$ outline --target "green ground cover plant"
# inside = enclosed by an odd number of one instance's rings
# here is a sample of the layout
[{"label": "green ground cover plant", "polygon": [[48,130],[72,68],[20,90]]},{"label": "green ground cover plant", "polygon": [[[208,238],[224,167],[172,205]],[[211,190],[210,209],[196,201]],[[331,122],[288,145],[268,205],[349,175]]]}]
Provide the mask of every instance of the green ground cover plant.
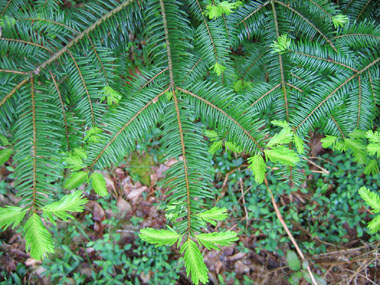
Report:
[{"label": "green ground cover plant", "polygon": [[[377,115],[380,90],[379,75],[380,7],[377,1],[260,1],[90,1],[32,1],[8,0],[0,4],[0,143],[0,164],[6,163],[12,157],[16,193],[22,198],[19,205],[0,208],[0,227],[23,227],[27,248],[34,259],[41,259],[54,252],[54,239],[45,224],[71,219],[73,212],[82,212],[87,201],[82,189],[93,189],[98,196],[107,196],[106,182],[100,171],[118,163],[145,139],[150,138],[153,129],[159,129],[159,148],[164,160],[177,159],[166,173],[164,185],[170,189],[166,204],[167,229],[145,228],[139,233],[140,239],[159,246],[177,244],[183,257],[187,272],[195,284],[208,282],[208,270],[203,261],[201,248],[214,249],[230,244],[238,239],[235,231],[202,231],[228,218],[227,208],[212,205],[218,192],[213,186],[214,168],[209,155],[224,147],[235,160],[245,159],[256,183],[265,183],[264,192],[269,192],[278,217],[279,216],[271,189],[273,182],[281,180],[292,188],[303,184],[307,167],[308,143],[311,132],[316,130],[325,135],[324,144],[340,150],[351,150],[356,161],[365,165],[364,174],[377,174],[378,144],[374,122]],[[368,148],[359,141],[369,139]],[[210,149],[207,138],[212,142]]]}]

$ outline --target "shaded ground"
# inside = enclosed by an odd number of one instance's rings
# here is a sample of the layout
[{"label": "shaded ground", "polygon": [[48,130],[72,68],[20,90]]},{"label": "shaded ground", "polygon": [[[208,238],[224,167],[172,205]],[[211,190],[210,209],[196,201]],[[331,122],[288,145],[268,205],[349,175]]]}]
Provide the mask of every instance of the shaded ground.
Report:
[{"label": "shaded ground", "polygon": [[[161,228],[165,227],[165,218],[163,210],[159,208],[160,200],[165,199],[166,189],[159,187],[164,172],[174,161],[169,161],[158,166],[147,156],[130,157],[129,166],[121,165],[108,173],[104,173],[111,198],[104,201],[97,200],[95,196],[89,195],[85,212],[76,215],[76,226],[81,232],[72,228],[72,224],[62,223],[58,225],[62,232],[71,232],[57,238],[59,244],[66,244],[68,249],[58,248],[55,257],[63,260],[69,250],[77,259],[68,259],[62,269],[49,268],[55,261],[41,263],[32,259],[25,252],[25,244],[19,231],[9,229],[0,233],[1,248],[0,265],[0,280],[5,284],[55,284],[61,281],[59,276],[65,275],[65,284],[82,284],[96,281],[102,283],[98,278],[104,278],[104,282],[120,274],[125,275],[120,279],[127,284],[164,284],[168,281],[157,281],[158,274],[165,275],[173,264],[180,265],[179,279],[172,283],[181,284],[190,284],[183,267],[176,261],[180,255],[174,246],[164,254],[168,260],[154,261],[151,248],[147,248],[145,252],[137,251],[141,244],[136,237],[136,232],[145,227]],[[217,225],[221,228],[227,228],[241,232],[239,241],[236,245],[224,248],[220,251],[204,251],[205,261],[209,269],[210,284],[289,284],[288,279],[292,273],[288,266],[285,258],[276,253],[260,248],[259,241],[265,238],[265,234],[255,234],[243,229],[247,223],[254,228],[254,222],[241,218],[231,217],[227,223]],[[367,243],[357,238],[354,231],[350,240],[337,245],[321,240],[304,228],[302,224],[295,222],[290,226],[297,232],[296,237],[297,241],[313,241],[316,246],[325,245],[326,253],[310,255],[306,254],[314,273],[324,278],[328,284],[378,284],[380,271],[377,254],[378,242]],[[278,199],[281,206],[287,205],[290,200],[298,200],[300,206],[312,202],[309,194],[298,191],[290,195],[283,195]],[[12,193],[0,196],[1,204],[15,204],[19,200]],[[12,186],[12,172],[3,167],[0,172],[2,180],[7,179]],[[240,196],[239,204],[228,210],[234,211],[238,208],[244,214],[243,198],[240,193],[235,193]],[[107,253],[106,248],[107,244],[111,246],[108,253],[115,260],[110,259],[110,271],[106,272]],[[125,265],[118,262],[123,258],[135,266],[129,273]],[[283,242],[277,245],[284,253],[291,247],[291,243]],[[132,171],[130,164],[143,161],[144,167],[136,167],[137,171]],[[226,175],[218,179],[223,188],[229,182]],[[151,259],[152,268],[147,268],[145,259]],[[164,269],[159,274],[156,266],[159,262]],[[65,271],[68,266],[77,262],[72,270]],[[308,284],[302,278],[297,284]],[[223,195],[229,196],[228,191],[222,191]],[[95,241],[105,241],[101,245]],[[93,272],[99,274],[94,277]]]}]

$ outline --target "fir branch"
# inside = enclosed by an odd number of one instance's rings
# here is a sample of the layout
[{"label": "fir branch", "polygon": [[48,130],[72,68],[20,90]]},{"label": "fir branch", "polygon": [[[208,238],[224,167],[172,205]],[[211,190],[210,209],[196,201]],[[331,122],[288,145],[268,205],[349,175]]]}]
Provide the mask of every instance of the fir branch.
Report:
[{"label": "fir branch", "polygon": [[29,73],[27,72],[18,71],[14,70],[0,69],[0,72],[9,73],[21,75],[26,75]]},{"label": "fir branch", "polygon": [[77,70],[83,85],[86,95],[87,95],[88,103],[90,107],[91,116],[92,126],[95,126],[95,118],[93,106],[91,99],[91,97],[88,90],[87,85],[84,79],[81,71],[74,57],[68,48],[67,51],[73,61],[74,64]]},{"label": "fir branch", "polygon": [[366,71],[374,65],[380,61],[380,58],[377,58],[377,59],[373,61],[361,70],[356,73],[350,77],[348,78],[342,83],[338,86],[324,99],[304,118],[295,128],[295,130],[298,130],[300,127],[302,125],[313,115],[315,111],[316,111],[328,100],[337,92],[344,86],[349,82],[361,74]]},{"label": "fir branch", "polygon": [[41,48],[51,53],[53,53],[53,51],[46,47],[42,45],[29,41],[27,41],[19,39],[7,38],[2,38],[1,36],[0,40],[5,41],[14,42],[18,42],[23,44],[30,45]]},{"label": "fir branch", "polygon": [[330,39],[308,19],[298,11],[293,8],[289,5],[277,0],[273,0],[277,3],[288,9],[299,16],[301,18],[318,32],[326,41],[333,49],[336,53],[338,51]]},{"label": "fir branch", "polygon": [[170,88],[167,88],[151,100],[134,115],[128,122],[124,124],[122,128],[114,135],[112,137],[93,161],[90,166],[90,168],[93,168],[96,163],[99,159],[110,146],[125,129],[135,120],[136,120],[141,113],[152,104],[156,102],[161,96],[170,90]]},{"label": "fir branch", "polygon": [[168,65],[170,80],[170,89],[174,88],[175,86],[173,72],[173,68],[171,50],[169,38],[169,34],[166,17],[165,10],[165,6],[163,0],[160,0],[161,13],[163,21],[163,24],[165,35],[166,48],[168,60]]},{"label": "fir branch", "polygon": [[307,57],[323,61],[328,62],[330,62],[341,66],[351,70],[355,72],[359,72],[356,69],[345,64],[337,61],[330,58],[324,58],[308,54],[301,52],[296,51],[292,51],[292,53]]},{"label": "fir branch", "polygon": [[269,4],[271,3],[271,1],[267,1],[261,5],[255,10],[248,15],[242,20],[238,23],[240,24],[243,23],[249,19],[251,17],[258,12],[263,8]]},{"label": "fir branch", "polygon": [[1,10],[0,17],[3,16],[8,7],[12,0],[8,0],[7,3],[2,11]]},{"label": "fir branch", "polygon": [[70,151],[69,135],[67,119],[64,104],[61,93],[59,89],[58,85],[52,72],[49,69],[49,73],[51,77],[54,84],[55,90],[57,91],[57,95],[58,95],[61,107],[65,130],[66,137],[67,151]]},{"label": "fir branch", "polygon": [[264,98],[275,90],[281,86],[281,83],[278,84],[265,93],[253,102],[250,106],[252,107],[258,103]]},{"label": "fir branch", "polygon": [[33,177],[32,176],[33,182],[32,187],[33,195],[32,206],[34,213],[37,211],[36,204],[36,189],[37,179],[36,152],[37,137],[36,128],[36,119],[35,98],[34,79],[33,75],[30,79],[31,85],[32,106],[32,118],[33,132],[32,151],[33,171],[32,173]]},{"label": "fir branch", "polygon": [[[73,46],[79,42],[83,37],[90,33],[101,24],[108,19],[114,15],[119,12],[133,2],[133,0],[128,0],[104,15],[94,23],[87,28],[76,37],[68,44],[58,51],[48,59],[30,73],[39,74],[40,71],[61,57],[67,51]],[[17,85],[15,89],[14,89],[0,101],[0,107],[24,84],[30,79],[28,78],[22,81]]]},{"label": "fir branch", "polygon": [[357,114],[358,113],[357,117],[356,128],[360,127],[359,126],[361,110],[362,98],[362,88],[361,81],[361,77],[359,74],[358,79],[358,90],[359,88],[358,93],[358,110]]},{"label": "fir branch", "polygon": [[215,57],[215,61],[218,62],[218,57],[215,43],[209,27],[208,23],[204,14],[204,12],[200,3],[199,4],[199,0],[195,0],[198,7],[201,12],[202,18],[208,33],[210,40],[212,44]]},{"label": "fir branch", "polygon": [[[282,56],[279,52],[278,56],[279,58],[280,71],[281,79],[281,83],[284,99],[284,103],[286,114],[286,120],[289,121],[289,108],[288,104],[287,93],[285,83],[284,69],[283,65]],[[275,28],[277,39],[280,37],[278,24],[277,15],[276,9],[273,1],[271,2],[274,20]]]},{"label": "fir branch", "polygon": [[252,137],[252,135],[245,129],[233,118],[229,115],[223,110],[219,108],[207,100],[187,90],[177,87],[177,89],[186,94],[191,95],[191,96],[200,100],[216,110],[221,113],[225,116],[241,129],[257,147],[262,151],[265,149]]},{"label": "fir branch", "polygon": [[140,91],[150,84],[151,83],[159,76],[168,70],[169,70],[169,67],[168,67],[164,68],[164,69],[160,71],[144,83],[144,84],[137,90]]},{"label": "fir branch", "polygon": [[190,236],[191,230],[191,214],[192,216],[191,207],[191,202],[190,187],[188,171],[188,168],[186,156],[186,152],[184,138],[181,121],[179,108],[178,104],[178,100],[174,90],[173,91],[173,97],[175,105],[176,112],[180,138],[182,152],[183,162],[183,166],[184,170],[186,187],[187,203],[187,232]]},{"label": "fir branch", "polygon": [[366,4],[365,4],[361,10],[356,18],[356,20],[359,20],[361,16],[364,12],[368,6],[371,1],[372,0],[367,0]]}]

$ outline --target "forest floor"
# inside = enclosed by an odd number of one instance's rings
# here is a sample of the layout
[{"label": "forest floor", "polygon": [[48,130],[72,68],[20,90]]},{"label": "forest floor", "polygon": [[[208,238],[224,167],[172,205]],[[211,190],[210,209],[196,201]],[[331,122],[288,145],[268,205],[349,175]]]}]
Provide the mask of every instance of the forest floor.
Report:
[{"label": "forest floor", "polygon": [[[159,185],[164,173],[174,161],[170,161],[160,164],[149,161],[148,178],[136,179],[137,175],[125,163],[104,174],[110,196],[99,201],[96,196],[86,195],[89,201],[84,212],[75,215],[75,222],[63,222],[57,225],[64,233],[54,237],[57,241],[57,252],[47,261],[42,262],[31,259],[25,250],[25,243],[19,230],[8,229],[0,233],[0,281],[4,284],[81,284],[85,283],[100,284],[110,282],[114,284],[168,284],[168,279],[178,275],[177,281],[170,280],[171,284],[189,284],[183,265],[177,262],[180,255],[175,246],[164,252],[165,258],[154,255],[155,248],[146,247],[144,252],[138,250],[142,243],[136,236],[139,229],[147,227],[160,228],[165,227],[165,215],[160,203],[165,197],[167,190]],[[289,267],[283,253],[293,247],[289,240],[284,240],[286,233],[278,237],[277,250],[271,251],[261,247],[259,241],[264,240],[270,232],[257,234],[249,229],[255,222],[244,217],[248,210],[243,202],[246,192],[242,191],[239,195],[238,205],[231,204],[229,211],[238,211],[242,217],[232,217],[227,222],[219,223],[217,227],[240,232],[238,241],[234,246],[225,247],[220,251],[211,250],[202,252],[209,270],[210,284],[309,284],[304,278],[292,283],[288,280],[294,273]],[[354,230],[347,229],[347,238],[340,244],[327,242],[305,229],[302,224],[293,223],[290,227],[297,241],[310,242],[316,247],[323,245],[326,250],[317,254],[304,253],[314,273],[320,276],[329,284],[380,284],[380,271],[378,264],[378,249],[380,242],[360,240]],[[311,199],[309,194],[298,191],[277,198],[280,207],[286,205],[290,200],[307,201]],[[12,193],[3,192],[0,196],[0,205],[17,204],[20,199]],[[12,170],[9,166],[0,168],[0,179],[12,186]],[[229,176],[219,177],[219,185],[224,196],[231,195],[229,191],[222,191],[228,182]],[[147,162],[146,158],[141,156],[133,159]],[[180,271],[175,274],[166,272],[176,269]]]}]

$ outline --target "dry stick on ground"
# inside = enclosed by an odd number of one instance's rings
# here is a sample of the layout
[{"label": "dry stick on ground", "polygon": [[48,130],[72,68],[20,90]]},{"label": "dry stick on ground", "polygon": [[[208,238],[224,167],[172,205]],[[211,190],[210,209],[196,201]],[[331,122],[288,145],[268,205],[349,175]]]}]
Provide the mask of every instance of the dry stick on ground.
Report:
[{"label": "dry stick on ground", "polygon": [[356,273],[353,271],[346,268],[345,270],[348,270],[346,271],[354,273],[360,276],[365,279],[372,284],[378,285],[376,284],[378,283],[376,283],[368,278],[368,277],[360,273]]},{"label": "dry stick on ground", "polygon": [[243,205],[245,214],[246,223],[246,227],[248,230],[249,222],[248,211],[247,211],[245,198],[244,189],[243,181],[241,177],[240,177],[239,181],[241,193],[242,195],[241,197],[243,201]]},{"label": "dry stick on ground", "polygon": [[[265,176],[264,181],[267,189],[271,197],[271,200],[276,213],[277,217],[282,225],[291,241],[296,249],[296,250],[302,261],[306,260],[303,254],[293,236],[287,226],[283,218],[275,201],[272,191],[270,190],[267,178]],[[308,264],[307,266],[307,270],[314,285],[318,285],[313,275],[309,266]]]}]

